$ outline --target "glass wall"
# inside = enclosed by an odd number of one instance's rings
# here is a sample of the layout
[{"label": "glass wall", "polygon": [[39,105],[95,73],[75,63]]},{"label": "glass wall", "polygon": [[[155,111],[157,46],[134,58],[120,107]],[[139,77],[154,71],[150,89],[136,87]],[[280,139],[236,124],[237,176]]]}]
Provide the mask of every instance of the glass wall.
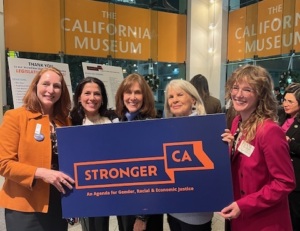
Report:
[{"label": "glass wall", "polygon": [[233,71],[240,66],[247,64],[258,65],[263,67],[267,69],[273,78],[274,86],[277,87],[277,86],[281,88],[281,92],[283,93],[286,86],[292,82],[300,82],[300,54],[292,54],[294,53],[284,56],[268,58],[260,59],[252,59],[246,60],[239,62],[227,63],[227,77],[230,77]]},{"label": "glass wall", "polygon": [[246,6],[257,3],[262,0],[229,0],[229,11],[232,11]]}]

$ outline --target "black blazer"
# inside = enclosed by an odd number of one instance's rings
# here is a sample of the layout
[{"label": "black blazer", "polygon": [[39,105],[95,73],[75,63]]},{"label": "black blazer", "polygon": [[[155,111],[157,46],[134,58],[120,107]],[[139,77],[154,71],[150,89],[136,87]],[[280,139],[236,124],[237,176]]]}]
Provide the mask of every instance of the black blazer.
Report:
[{"label": "black blazer", "polygon": [[[290,153],[291,158],[294,169],[296,181],[296,186],[295,191],[300,191],[300,115],[297,115],[293,123],[287,131],[286,134],[291,140],[289,143]],[[279,116],[279,125],[282,126],[285,121],[288,117],[285,113],[283,109],[280,109],[278,114]]]},{"label": "black blazer", "polygon": [[222,112],[221,105],[221,104],[220,100],[212,96],[208,96],[207,98],[203,99],[203,101],[206,113],[207,114],[221,113]]}]

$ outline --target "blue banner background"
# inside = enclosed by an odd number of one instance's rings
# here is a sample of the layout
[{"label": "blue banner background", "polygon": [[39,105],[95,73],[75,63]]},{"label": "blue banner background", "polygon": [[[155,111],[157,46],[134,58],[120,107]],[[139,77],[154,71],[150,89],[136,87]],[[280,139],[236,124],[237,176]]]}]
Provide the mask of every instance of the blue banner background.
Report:
[{"label": "blue banner background", "polygon": [[[58,146],[60,170],[75,178],[74,165],[79,163],[97,161],[97,164],[77,166],[78,186],[87,186],[91,188],[75,188],[62,199],[63,217],[83,217],[113,215],[148,214],[157,214],[175,212],[198,212],[219,211],[233,201],[228,145],[221,140],[221,136],[225,128],[225,114],[215,114],[211,115],[150,120],[98,125],[66,127],[57,129]],[[202,166],[198,161],[178,163],[169,161],[170,157],[164,159],[163,143],[188,142],[192,141],[202,141],[203,150],[214,164],[214,169],[204,170],[183,170],[187,167]],[[103,167],[132,166],[145,165],[141,158],[145,158],[148,165],[157,165],[158,176],[134,178],[130,182],[128,179],[102,180],[99,186],[96,180],[87,182],[83,173],[85,169],[99,169],[99,160]],[[157,189],[174,188],[194,188],[190,191],[172,192],[158,192]],[[164,170],[165,164],[171,171],[174,167],[175,183],[170,182],[170,178]],[[114,184],[112,183],[127,184],[122,186],[108,187],[103,188],[103,184]],[[116,163],[120,160],[130,159],[139,158],[140,161]],[[137,182],[141,182],[145,180],[150,184],[131,186]],[[159,160],[146,160],[156,156]],[[138,190],[145,190],[146,193],[137,193]],[[110,160],[115,163],[101,163]],[[122,193],[128,190],[136,193]],[[190,154],[190,148],[187,144],[186,148]],[[155,184],[156,181],[165,183]],[[168,151],[174,147],[167,147]]]}]

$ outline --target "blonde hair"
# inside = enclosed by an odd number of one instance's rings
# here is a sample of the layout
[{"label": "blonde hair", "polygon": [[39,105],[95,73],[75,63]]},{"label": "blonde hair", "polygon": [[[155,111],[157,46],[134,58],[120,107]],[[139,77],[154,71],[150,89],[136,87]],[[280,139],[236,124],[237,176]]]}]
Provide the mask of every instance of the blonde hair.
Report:
[{"label": "blonde hair", "polygon": [[170,88],[179,89],[181,89],[190,95],[195,101],[195,108],[197,115],[204,115],[206,114],[203,102],[196,89],[191,83],[185,80],[179,79],[175,79],[177,80],[171,80],[165,89],[165,97],[164,110],[165,116],[166,118],[173,117],[175,116],[171,113],[170,108],[168,102],[168,92]]},{"label": "blonde hair", "polygon": [[231,99],[231,90],[234,84],[243,82],[247,82],[253,90],[258,100],[257,102],[257,106],[255,110],[246,121],[242,121],[241,128],[245,137],[245,141],[249,142],[254,139],[257,128],[260,125],[266,120],[269,119],[277,122],[277,103],[273,93],[273,81],[270,75],[266,69],[259,66],[250,65],[246,65],[237,69],[233,72],[231,76],[228,80],[226,84],[226,96],[225,96],[227,100]]}]

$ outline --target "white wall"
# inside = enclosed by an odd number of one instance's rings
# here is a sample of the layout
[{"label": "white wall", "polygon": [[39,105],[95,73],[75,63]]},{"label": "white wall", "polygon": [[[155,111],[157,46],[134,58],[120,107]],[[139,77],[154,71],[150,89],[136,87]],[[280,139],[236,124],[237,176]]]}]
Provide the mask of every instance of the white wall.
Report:
[{"label": "white wall", "polygon": [[[215,0],[213,4],[208,0],[188,0],[187,28],[187,51],[186,76],[189,81],[195,74],[202,74],[208,79],[210,91],[212,95],[220,99],[223,105],[224,103],[224,90],[226,75],[226,70],[227,42],[228,0]],[[210,31],[209,27],[212,22],[214,29]],[[209,48],[213,48],[213,52],[209,54]]]}]

